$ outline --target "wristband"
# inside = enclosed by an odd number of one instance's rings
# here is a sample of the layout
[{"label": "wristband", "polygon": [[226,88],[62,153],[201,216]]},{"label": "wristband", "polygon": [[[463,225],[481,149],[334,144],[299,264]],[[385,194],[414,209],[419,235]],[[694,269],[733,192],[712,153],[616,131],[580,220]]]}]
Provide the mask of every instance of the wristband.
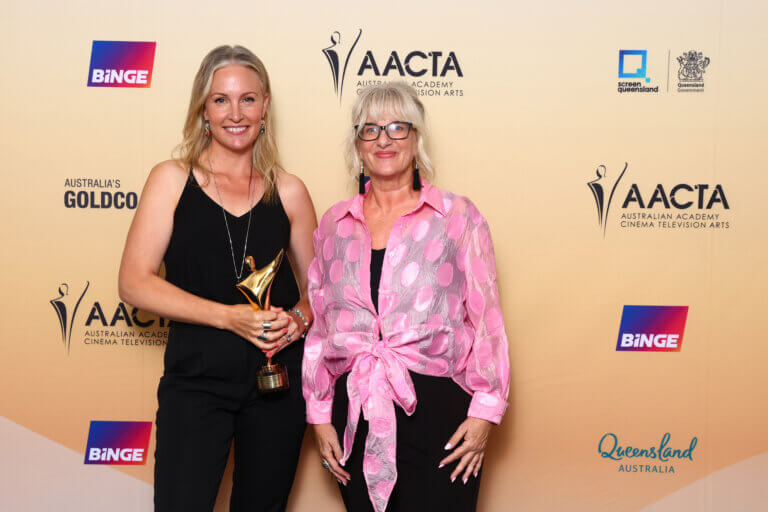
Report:
[{"label": "wristband", "polygon": [[308,330],[309,326],[309,324],[300,309],[294,308],[295,309],[290,309],[289,312],[294,313],[298,316],[303,323],[305,328],[304,333],[301,335],[304,336]]}]

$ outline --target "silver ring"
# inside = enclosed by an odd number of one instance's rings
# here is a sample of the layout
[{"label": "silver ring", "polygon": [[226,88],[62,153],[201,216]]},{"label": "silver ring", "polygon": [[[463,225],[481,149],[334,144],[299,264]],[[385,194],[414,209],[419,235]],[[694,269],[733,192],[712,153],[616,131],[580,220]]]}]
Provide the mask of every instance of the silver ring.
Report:
[{"label": "silver ring", "polygon": [[261,334],[257,335],[257,338],[262,341],[267,342],[268,340],[268,339],[264,334]]},{"label": "silver ring", "polygon": [[267,321],[264,321],[262,324],[263,331],[267,331],[271,330],[272,324],[271,326],[271,322]]},{"label": "silver ring", "polygon": [[330,465],[328,461],[324,459],[321,460],[321,465],[324,469],[329,470],[330,470]]},{"label": "silver ring", "polygon": [[290,333],[286,333],[285,336],[286,340],[289,342],[291,342],[291,337]]}]

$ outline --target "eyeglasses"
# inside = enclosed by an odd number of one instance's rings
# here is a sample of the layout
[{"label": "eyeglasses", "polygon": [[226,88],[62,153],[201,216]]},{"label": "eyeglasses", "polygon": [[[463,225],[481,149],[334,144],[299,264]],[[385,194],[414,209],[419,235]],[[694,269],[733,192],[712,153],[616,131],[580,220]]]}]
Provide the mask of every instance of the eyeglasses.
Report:
[{"label": "eyeglasses", "polygon": [[356,134],[358,138],[364,141],[376,141],[384,130],[388,137],[393,140],[401,140],[407,138],[413,125],[409,122],[397,122],[393,122],[387,125],[383,126],[372,123],[367,123],[355,126]]}]

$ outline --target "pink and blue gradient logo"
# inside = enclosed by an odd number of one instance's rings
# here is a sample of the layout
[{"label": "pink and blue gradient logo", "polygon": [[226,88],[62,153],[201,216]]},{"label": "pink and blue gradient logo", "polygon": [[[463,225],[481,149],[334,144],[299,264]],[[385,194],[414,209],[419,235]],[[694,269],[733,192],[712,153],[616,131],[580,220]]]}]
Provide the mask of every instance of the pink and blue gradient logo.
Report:
[{"label": "pink and blue gradient logo", "polygon": [[688,306],[650,306],[624,305],[616,349],[618,351],[639,351],[672,352],[680,351],[688,312]]},{"label": "pink and blue gradient logo", "polygon": [[619,50],[619,78],[644,79],[646,82],[650,82],[650,78],[646,76],[647,72],[647,50]]},{"label": "pink and blue gradient logo", "polygon": [[88,81],[88,87],[122,87],[145,88],[150,87],[156,46],[155,42],[98,41],[97,41],[93,41]]},{"label": "pink and blue gradient logo", "polygon": [[142,465],[146,463],[146,456],[153,422],[119,421],[91,421],[85,457],[85,464],[128,465]]}]

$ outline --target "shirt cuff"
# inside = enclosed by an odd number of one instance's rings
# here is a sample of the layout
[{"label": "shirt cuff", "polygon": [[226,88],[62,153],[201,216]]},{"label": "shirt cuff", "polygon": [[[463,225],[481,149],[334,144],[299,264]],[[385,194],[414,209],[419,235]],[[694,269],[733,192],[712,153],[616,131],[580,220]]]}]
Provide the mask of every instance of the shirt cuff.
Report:
[{"label": "shirt cuff", "polygon": [[332,416],[332,408],[333,398],[323,400],[317,400],[311,399],[306,401],[306,413],[307,423],[312,424],[330,424]]},{"label": "shirt cuff", "polygon": [[495,394],[480,392],[476,392],[471,401],[468,412],[468,416],[486,420],[495,424],[500,424],[500,423],[508,405],[506,401],[500,398]]}]

